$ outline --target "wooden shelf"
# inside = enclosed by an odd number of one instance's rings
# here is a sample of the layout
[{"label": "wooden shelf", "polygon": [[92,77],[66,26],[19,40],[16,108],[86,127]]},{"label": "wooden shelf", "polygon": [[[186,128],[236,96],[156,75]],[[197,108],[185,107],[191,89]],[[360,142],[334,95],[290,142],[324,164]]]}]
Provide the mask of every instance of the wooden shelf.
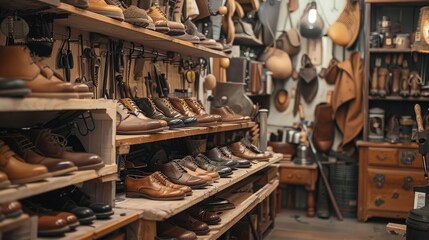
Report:
[{"label": "wooden shelf", "polygon": [[225,211],[220,215],[222,220],[220,224],[216,225],[210,226],[211,232],[207,235],[198,236],[198,239],[203,240],[213,240],[217,239],[241,219],[249,212],[259,203],[267,197],[278,187],[279,183],[279,179],[274,179],[271,181],[262,188],[255,193],[237,193],[231,194],[226,198],[237,207],[230,210]]},{"label": "wooden shelf", "polygon": [[[141,212],[114,208],[113,210],[115,213],[109,219],[103,220],[96,220],[93,224],[89,225],[84,225],[78,226],[74,232],[70,232],[65,234],[65,236],[60,238],[62,240],[86,240],[97,239],[102,237],[139,219]],[[53,238],[36,238],[39,240],[47,240]]]},{"label": "wooden shelf", "polygon": [[360,147],[390,147],[394,146],[396,148],[408,148],[417,149],[418,147],[419,146],[415,143],[396,143],[394,144],[386,142],[365,141],[364,141],[357,141],[357,146]]},{"label": "wooden shelf", "polygon": [[429,97],[410,97],[392,96],[387,96],[383,98],[382,97],[370,96],[367,98],[372,101],[401,101],[418,102],[427,102],[429,101]]},{"label": "wooden shelf", "polygon": [[427,0],[365,0],[365,3],[403,3],[407,4],[414,3],[427,3]]},{"label": "wooden shelf", "polygon": [[116,146],[118,149],[118,154],[127,154],[127,148],[131,145],[146,143],[177,138],[186,137],[197,135],[228,131],[234,130],[245,129],[255,126],[256,122],[249,122],[245,123],[224,123],[221,125],[205,127],[190,127],[171,130],[167,130],[159,133],[154,134],[136,135],[116,135]]},{"label": "wooden shelf", "polygon": [[68,18],[55,20],[56,23],[85,31],[98,33],[139,44],[143,44],[145,48],[152,48],[164,51],[169,51],[178,53],[182,55],[182,57],[192,56],[197,57],[228,57],[225,53],[200,46],[195,45],[189,42],[176,39],[164,34],[143,28],[102,15],[93,12],[78,8],[68,4],[60,3],[59,6],[52,9],[57,13],[63,13],[70,14]]},{"label": "wooden shelf", "polygon": [[[0,233],[7,232],[15,229],[18,228],[25,222],[29,219],[29,215],[25,214],[21,214],[21,215],[15,218],[8,218],[0,222]],[[1,238],[1,233],[0,236]]]},{"label": "wooden shelf", "polygon": [[183,200],[175,201],[159,201],[142,198],[126,198],[122,195],[117,195],[116,207],[121,208],[135,210],[142,210],[143,212],[142,218],[146,220],[163,221],[199,202],[231,186],[268,166],[281,160],[282,156],[281,154],[274,154],[270,161],[254,163],[251,168],[235,170],[231,177],[227,178],[222,178],[213,184],[204,189],[198,190],[193,190],[192,196],[187,197]]},{"label": "wooden shelf", "polygon": [[77,110],[85,110],[108,109],[112,109],[116,110],[116,101],[107,99],[64,99],[42,98],[2,98],[0,102],[0,111],[5,112],[35,111]]},{"label": "wooden shelf", "polygon": [[43,181],[34,183],[30,183],[21,185],[13,185],[12,187],[0,191],[0,203],[24,198],[47,192],[53,190],[57,189],[71,185],[95,179],[101,177],[107,177],[108,175],[117,174],[117,164],[106,165],[106,166],[98,171],[92,170],[79,171],[73,172],[68,175],[48,178]]},{"label": "wooden shelf", "polygon": [[46,7],[55,7],[59,5],[60,4],[60,0],[12,0],[14,1],[6,0],[0,0],[0,5],[2,9],[15,10],[27,10],[31,9],[33,10]]},{"label": "wooden shelf", "polygon": [[369,52],[372,53],[410,53],[412,52],[411,48],[402,49],[394,48],[369,48]]}]

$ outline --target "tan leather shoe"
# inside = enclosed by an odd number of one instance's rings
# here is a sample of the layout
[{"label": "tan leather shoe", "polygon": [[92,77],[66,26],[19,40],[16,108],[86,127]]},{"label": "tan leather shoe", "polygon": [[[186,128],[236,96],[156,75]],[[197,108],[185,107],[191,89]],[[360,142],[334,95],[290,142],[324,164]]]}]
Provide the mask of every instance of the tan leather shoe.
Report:
[{"label": "tan leather shoe", "polygon": [[37,213],[38,224],[37,228],[39,237],[40,236],[60,236],[69,231],[70,231],[70,228],[66,220],[59,216],[43,213]]},{"label": "tan leather shoe", "polygon": [[157,232],[157,236],[168,239],[192,240],[196,240],[197,238],[196,234],[193,232],[172,224],[166,221],[163,221],[158,224]]},{"label": "tan leather shoe", "polygon": [[156,178],[159,182],[167,187],[171,187],[170,188],[182,190],[185,194],[187,196],[193,195],[192,194],[192,189],[188,186],[183,185],[175,184],[169,181],[165,175],[158,171],[157,171],[152,174],[154,178]]},{"label": "tan leather shoe", "polygon": [[67,140],[63,136],[56,134],[52,133],[50,129],[32,129],[25,133],[27,133],[31,140],[35,145],[35,147],[39,150],[46,156],[59,159],[64,159],[71,162],[80,170],[96,170],[100,169],[105,166],[105,164],[99,155],[89,153],[77,152],[73,152],[66,150]]},{"label": "tan leather shoe", "polygon": [[4,215],[7,218],[14,218],[20,216],[22,213],[22,207],[20,203],[21,202],[15,201],[9,201],[11,202],[7,202],[0,204],[0,215]]},{"label": "tan leather shoe", "polygon": [[87,10],[106,16],[122,21],[124,20],[124,15],[122,10],[118,7],[113,5],[109,5],[103,0],[89,0],[89,5],[87,9]]},{"label": "tan leather shoe", "polygon": [[225,107],[212,107],[211,110],[211,114],[216,114],[221,116],[222,120],[222,122],[232,122],[236,123],[249,122],[251,117],[239,115],[234,113],[228,106],[223,106]]},{"label": "tan leather shoe", "polygon": [[168,20],[164,12],[160,9],[158,5],[154,4],[154,5],[150,7],[147,13],[153,20],[155,25],[156,31],[167,33],[169,35],[181,35],[185,34],[185,28],[183,24],[179,22],[168,21]]},{"label": "tan leather shoe", "polygon": [[6,174],[5,173],[0,171],[0,189],[7,188],[10,184],[10,182]]},{"label": "tan leather shoe", "polygon": [[253,160],[263,161],[267,161],[270,159],[264,154],[260,153],[256,153],[248,149],[242,142],[238,141],[238,142],[233,143],[228,146],[231,151],[234,155],[244,159]]},{"label": "tan leather shoe", "polygon": [[190,156],[187,156],[179,160],[180,164],[188,169],[189,169],[197,173],[198,174],[208,175],[209,176],[214,180],[220,179],[220,175],[215,171],[209,171],[201,168],[195,163],[194,158]]},{"label": "tan leather shoe", "polygon": [[183,115],[197,118],[198,124],[200,126],[206,126],[219,125],[219,123],[215,117],[211,115],[199,115],[192,111],[192,110],[187,104],[184,99],[178,98],[169,98],[170,102],[174,108],[180,112]]},{"label": "tan leather shoe", "polygon": [[67,224],[70,229],[74,229],[80,225],[80,224],[77,217],[73,214],[68,212],[53,212],[54,215],[65,220],[66,220]]},{"label": "tan leather shoe", "polygon": [[151,175],[149,176],[145,176],[127,175],[125,181],[126,193],[126,197],[144,197],[155,200],[180,200],[185,198],[185,194],[182,190],[178,189],[174,189],[166,186],[160,183],[155,177]]},{"label": "tan leather shoe", "polygon": [[202,173],[197,172],[190,169],[186,167],[185,168],[182,164],[182,166],[187,172],[189,174],[193,176],[201,178],[208,184],[212,184],[214,181],[209,175]]},{"label": "tan leather shoe", "polygon": [[[187,104],[192,110],[194,112],[199,115],[205,116],[203,115],[209,115],[202,105],[195,99],[193,98],[184,98],[184,99]],[[211,115],[217,120],[215,121],[221,122],[222,120],[221,116],[216,114],[209,114]]]},{"label": "tan leather shoe", "polygon": [[11,134],[0,136],[0,138],[6,142],[11,149],[21,157],[28,163],[33,164],[39,164],[45,166],[52,175],[53,176],[57,176],[72,172],[78,169],[72,162],[62,158],[55,158],[47,157],[38,151],[28,137],[22,134]]},{"label": "tan leather shoe", "polygon": [[3,140],[0,140],[0,171],[6,173],[8,177],[12,184],[21,184],[39,181],[52,176],[48,171],[48,170],[45,166],[37,164],[31,164],[25,163],[23,159],[21,158],[7,146]]},{"label": "tan leather shoe", "polygon": [[77,98],[79,97],[67,83],[52,81],[43,76],[39,67],[31,58],[29,49],[21,46],[0,46],[0,65],[2,66],[0,69],[0,77],[8,79],[23,79],[27,88],[31,89],[32,93],[29,96],[36,97],[44,97],[67,98]]},{"label": "tan leather shoe", "polygon": [[209,225],[213,225],[218,224],[221,220],[221,219],[217,213],[204,210],[204,209],[196,205],[193,206],[186,210],[191,216],[200,221],[204,222]]},{"label": "tan leather shoe", "polygon": [[117,134],[142,134],[158,132],[163,130],[168,129],[167,122],[161,120],[143,119],[143,116],[138,117],[135,111],[131,111],[134,109],[129,109],[124,103],[123,101],[119,100],[117,104],[117,124],[116,128]]},{"label": "tan leather shoe", "polygon": [[191,187],[192,189],[196,189],[203,188],[207,186],[207,182],[203,179],[202,178],[191,175],[179,164],[177,160],[173,160],[173,161],[167,163],[160,166],[161,170],[162,173],[172,182],[176,184],[185,185]]}]

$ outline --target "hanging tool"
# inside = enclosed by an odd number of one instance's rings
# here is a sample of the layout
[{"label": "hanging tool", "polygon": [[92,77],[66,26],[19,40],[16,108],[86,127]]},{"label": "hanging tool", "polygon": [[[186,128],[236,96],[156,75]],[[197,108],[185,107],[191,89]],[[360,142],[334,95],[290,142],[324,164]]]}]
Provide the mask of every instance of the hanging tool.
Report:
[{"label": "hanging tool", "polygon": [[90,63],[90,79],[94,87],[93,91],[97,99],[97,92],[99,78],[99,74],[101,62],[101,58],[97,55],[94,47],[90,47],[92,48],[85,48],[84,50],[84,54],[87,59],[89,59]]},{"label": "hanging tool", "polygon": [[125,41],[121,40],[120,41],[114,44],[114,64],[115,78],[120,96],[120,98],[125,98],[130,96],[126,93],[125,84],[123,77],[124,67],[124,51],[123,46],[124,42]]},{"label": "hanging tool", "polygon": [[337,204],[336,200],[324,171],[323,172],[323,167],[316,149],[312,140],[312,137],[308,130],[305,120],[305,117],[302,104],[300,104],[299,107],[299,114],[301,122],[301,127],[303,128],[307,135],[307,140],[309,143],[312,152],[315,157],[315,162],[317,163],[319,171],[327,192],[331,201],[333,207],[336,213],[337,218],[341,221],[343,220],[343,216]]},{"label": "hanging tool", "polygon": [[110,54],[111,56],[110,47],[108,51],[107,49],[105,52],[105,63],[103,76],[102,91],[102,97],[107,99],[109,98],[109,94],[107,88],[108,80],[109,70]]},{"label": "hanging tool", "polygon": [[70,47],[71,37],[71,29],[72,28],[68,27],[66,28],[67,34],[67,38],[63,40],[62,44],[59,50],[57,57],[56,64],[58,68],[63,68],[64,70],[65,77],[67,82],[70,82],[70,70],[74,68],[74,62],[72,52]]},{"label": "hanging tool", "polygon": [[417,141],[419,145],[419,152],[421,153],[422,157],[424,172],[424,176],[425,178],[428,182],[429,184],[427,165],[427,160],[426,156],[429,151],[429,142],[427,141],[429,136],[429,129],[425,130],[423,124],[420,105],[419,104],[415,104],[414,110],[415,110],[417,126],[418,126]]}]

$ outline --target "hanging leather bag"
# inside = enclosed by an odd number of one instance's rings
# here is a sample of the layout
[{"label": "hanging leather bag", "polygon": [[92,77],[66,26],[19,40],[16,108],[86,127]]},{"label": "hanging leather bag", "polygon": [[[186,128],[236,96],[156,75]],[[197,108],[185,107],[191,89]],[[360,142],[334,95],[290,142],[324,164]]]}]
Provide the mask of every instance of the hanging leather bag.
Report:
[{"label": "hanging leather bag", "polygon": [[[293,25],[289,10],[288,8],[288,17],[285,22],[285,25],[289,22],[291,28],[288,30],[283,30],[281,34],[277,39],[276,42],[277,48],[281,49],[288,53],[291,57],[296,55],[300,52],[301,48],[301,39],[299,33],[297,29],[293,28]],[[286,25],[284,28],[285,29]]]},{"label": "hanging leather bag", "polygon": [[313,101],[317,94],[318,90],[318,76],[317,71],[307,54],[304,54],[301,59],[301,67],[299,71],[299,79],[297,84],[297,88],[295,96],[294,111],[293,109],[294,116],[298,112],[298,108],[300,103],[301,94],[306,102],[309,103]]}]

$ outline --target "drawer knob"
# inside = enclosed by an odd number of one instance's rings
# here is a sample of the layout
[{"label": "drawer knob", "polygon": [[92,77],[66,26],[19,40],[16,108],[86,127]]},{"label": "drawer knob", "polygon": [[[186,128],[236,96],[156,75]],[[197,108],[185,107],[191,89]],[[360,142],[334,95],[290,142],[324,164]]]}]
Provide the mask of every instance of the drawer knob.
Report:
[{"label": "drawer knob", "polygon": [[401,150],[400,155],[400,160],[402,164],[407,165],[411,165],[416,158],[416,152],[411,150]]},{"label": "drawer knob", "polygon": [[380,161],[384,161],[388,159],[388,155],[381,153],[377,153],[376,157],[378,161],[379,160]]},{"label": "drawer knob", "polygon": [[385,175],[383,174],[376,174],[373,179],[377,188],[383,188],[385,180]]},{"label": "drawer knob", "polygon": [[377,197],[374,202],[377,207],[382,206],[380,205],[384,204],[385,201],[380,197]]},{"label": "drawer knob", "polygon": [[395,192],[394,192],[392,196],[392,199],[398,199],[399,197],[399,193]]},{"label": "drawer knob", "polygon": [[402,188],[407,191],[411,189],[412,187],[411,183],[413,182],[413,178],[411,176],[408,176],[404,177]]}]

